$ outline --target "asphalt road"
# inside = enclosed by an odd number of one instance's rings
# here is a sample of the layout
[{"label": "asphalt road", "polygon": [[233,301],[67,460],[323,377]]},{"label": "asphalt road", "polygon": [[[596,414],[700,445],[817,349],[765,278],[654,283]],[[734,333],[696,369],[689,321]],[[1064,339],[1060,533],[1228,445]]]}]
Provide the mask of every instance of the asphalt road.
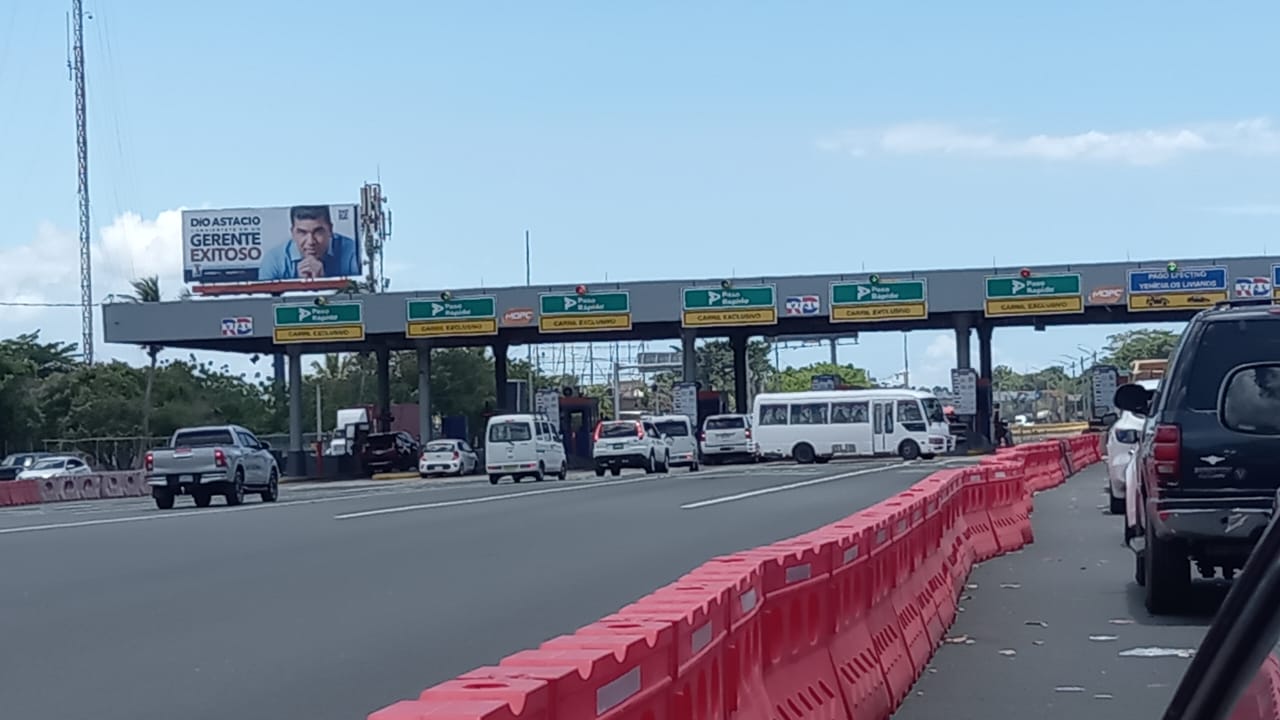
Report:
[{"label": "asphalt road", "polygon": [[1134,582],[1133,553],[1122,545],[1122,518],[1106,514],[1102,466],[1093,466],[1061,486],[1036,496],[1033,520],[1037,541],[1023,551],[984,563],[972,572],[960,615],[927,670],[895,717],[899,720],[935,718],[1034,717],[1043,720],[1090,718],[1094,720],[1130,720],[1160,717],[1226,591],[1225,582],[1196,582],[1187,617],[1153,617],[1145,612],[1141,589]]},{"label": "asphalt road", "polygon": [[145,720],[149,718],[353,720],[433,684],[590,622],[673,580],[710,557],[779,540],[833,521],[907,487],[938,465],[828,464],[716,468],[694,473],[490,486],[484,480],[450,484],[353,484],[300,488],[285,486],[278,504],[156,511],[146,499],[87,502],[0,511],[0,692],[6,718],[92,717],[96,720]]}]

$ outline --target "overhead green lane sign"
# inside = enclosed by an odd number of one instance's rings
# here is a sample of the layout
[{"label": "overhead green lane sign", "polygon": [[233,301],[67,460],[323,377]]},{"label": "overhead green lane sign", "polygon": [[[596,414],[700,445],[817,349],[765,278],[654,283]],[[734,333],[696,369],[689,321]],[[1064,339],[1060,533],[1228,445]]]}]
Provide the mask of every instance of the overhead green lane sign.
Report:
[{"label": "overhead green lane sign", "polygon": [[726,288],[685,288],[682,292],[682,325],[686,327],[736,326],[772,325],[777,323],[776,287],[772,285],[762,285]]},{"label": "overhead green lane sign", "polygon": [[324,305],[316,305],[310,302],[304,303],[277,304],[273,306],[274,330],[272,335],[276,344],[289,344],[336,341],[363,341],[365,336],[362,301],[348,302],[334,302]]},{"label": "overhead green lane sign", "polygon": [[985,279],[985,316],[990,317],[1077,314],[1084,312],[1081,277],[1077,272],[1041,275],[989,276]]},{"label": "overhead green lane sign", "polygon": [[922,319],[928,318],[927,283],[924,279],[886,280],[872,282],[831,283],[829,318],[831,322],[874,322]]},{"label": "overhead green lane sign", "polygon": [[629,291],[609,291],[596,293],[544,293],[539,296],[539,331],[545,333],[561,333],[630,330],[632,325]]},{"label": "overhead green lane sign", "polygon": [[496,299],[490,296],[469,297],[433,300],[414,299],[407,301],[406,316],[406,336],[412,338],[482,336],[496,335],[498,331],[496,312]]}]

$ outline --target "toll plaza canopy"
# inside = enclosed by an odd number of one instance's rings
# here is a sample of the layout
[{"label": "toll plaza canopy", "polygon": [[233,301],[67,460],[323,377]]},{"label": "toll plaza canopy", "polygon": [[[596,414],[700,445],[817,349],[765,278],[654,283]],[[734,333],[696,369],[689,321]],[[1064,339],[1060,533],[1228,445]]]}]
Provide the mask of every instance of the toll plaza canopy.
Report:
[{"label": "toll plaza canopy", "polygon": [[869,331],[1185,320],[1201,309],[1234,298],[1280,298],[1280,265],[1265,256],[1068,265],[662,281],[495,288],[448,288],[389,293],[195,299],[158,303],[110,302],[102,308],[106,342],[250,353],[279,353],[288,345],[307,353],[369,350],[372,345],[392,350],[434,345],[515,345],[540,342],[652,339],[694,336],[828,334]]}]

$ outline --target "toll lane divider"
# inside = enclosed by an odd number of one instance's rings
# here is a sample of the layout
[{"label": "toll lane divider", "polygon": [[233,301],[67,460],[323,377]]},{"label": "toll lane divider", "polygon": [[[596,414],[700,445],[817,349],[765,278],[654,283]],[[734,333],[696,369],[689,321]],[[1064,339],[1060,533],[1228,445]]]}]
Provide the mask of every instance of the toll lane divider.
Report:
[{"label": "toll lane divider", "polygon": [[0,507],[109,498],[150,496],[150,489],[140,471],[125,471],[40,479],[0,481]]},{"label": "toll lane divider", "polygon": [[668,586],[581,629],[470,672],[368,715],[368,720],[876,720],[887,718],[905,699],[954,620],[967,577],[974,565],[1034,542],[1031,520],[1034,493],[1060,485],[1073,473],[1099,460],[1097,438],[1081,436],[1022,445],[982,459],[979,464],[936,472],[900,494],[825,527],[772,545],[714,558]]}]

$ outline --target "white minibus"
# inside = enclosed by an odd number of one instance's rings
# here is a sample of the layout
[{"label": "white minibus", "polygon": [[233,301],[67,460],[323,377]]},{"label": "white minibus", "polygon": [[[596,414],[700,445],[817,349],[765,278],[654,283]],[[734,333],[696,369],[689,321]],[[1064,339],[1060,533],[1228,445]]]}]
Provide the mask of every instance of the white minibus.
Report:
[{"label": "white minibus", "polygon": [[941,402],[931,393],[905,389],[871,389],[759,394],[754,401],[754,434],[761,456],[793,459],[800,463],[825,462],[834,457],[861,457],[897,455],[905,459],[928,458],[955,448]]}]

